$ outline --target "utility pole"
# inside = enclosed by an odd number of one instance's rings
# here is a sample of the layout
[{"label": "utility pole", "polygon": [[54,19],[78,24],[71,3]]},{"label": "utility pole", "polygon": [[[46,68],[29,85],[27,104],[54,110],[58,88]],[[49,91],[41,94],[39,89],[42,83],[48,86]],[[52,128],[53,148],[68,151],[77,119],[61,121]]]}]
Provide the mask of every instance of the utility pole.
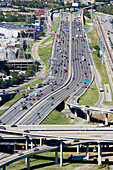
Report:
[{"label": "utility pole", "polygon": [[91,2],[91,22],[93,25],[93,7]]}]

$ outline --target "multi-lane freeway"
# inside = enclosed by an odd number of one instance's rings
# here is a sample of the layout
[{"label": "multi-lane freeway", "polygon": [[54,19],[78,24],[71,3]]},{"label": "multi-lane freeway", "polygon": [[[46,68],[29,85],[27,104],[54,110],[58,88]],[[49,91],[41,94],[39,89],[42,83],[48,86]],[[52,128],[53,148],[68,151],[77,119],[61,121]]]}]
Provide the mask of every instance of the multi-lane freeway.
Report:
[{"label": "multi-lane freeway", "polygon": [[[32,124],[32,125],[36,124],[40,124],[49,113],[66,98],[73,92],[78,96],[82,95],[87,89],[89,86],[92,80],[92,72],[90,66],[92,64],[90,61],[90,56],[88,52],[88,48],[85,34],[83,30],[82,29],[81,17],[81,13],[75,13],[71,14],[67,13],[61,13],[60,20],[59,29],[59,33],[56,34],[55,43],[54,58],[57,58],[57,61],[54,61],[52,66],[51,69],[52,74],[50,75],[54,76],[54,80],[48,80],[47,84],[41,91],[37,90],[38,92],[38,97],[34,97],[34,92],[35,94],[36,90],[30,94],[30,97],[26,99],[21,99],[23,103],[25,101],[28,109],[26,110],[20,110],[21,104],[19,100],[19,102],[15,104],[16,108],[13,106],[0,117],[2,124]],[[88,80],[84,82],[83,80]],[[35,98],[35,100],[32,99]]]}]

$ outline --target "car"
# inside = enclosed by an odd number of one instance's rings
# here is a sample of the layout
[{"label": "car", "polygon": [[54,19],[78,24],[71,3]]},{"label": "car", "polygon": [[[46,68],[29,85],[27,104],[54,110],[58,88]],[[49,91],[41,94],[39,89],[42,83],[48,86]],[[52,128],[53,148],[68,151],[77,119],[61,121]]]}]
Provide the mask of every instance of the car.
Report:
[{"label": "car", "polygon": [[93,149],[94,154],[96,151],[97,153],[97,149],[96,145]]},{"label": "car", "polygon": [[27,106],[26,105],[22,105],[20,109],[21,110],[27,109]]},{"label": "car", "polygon": [[24,130],[25,133],[29,133],[29,130]]},{"label": "car", "polygon": [[104,125],[105,124],[101,123],[96,126],[98,127],[104,127]]},{"label": "car", "polygon": [[0,126],[0,129],[6,130],[6,127],[2,126]]},{"label": "car", "polygon": [[84,106],[88,108],[90,107],[88,106]]},{"label": "car", "polygon": [[99,89],[100,92],[104,92],[103,88],[100,86]]},{"label": "car", "polygon": [[32,98],[32,100],[35,100],[35,98]]},{"label": "car", "polygon": [[40,150],[38,148],[34,148],[33,151],[35,151]]},{"label": "car", "polygon": [[110,111],[113,111],[113,109],[110,109]]},{"label": "car", "polygon": [[20,151],[18,153],[19,156],[24,155],[24,153]]},{"label": "car", "polygon": [[1,119],[0,122],[1,123],[2,123]]},{"label": "car", "polygon": [[75,77],[72,78],[75,79]]},{"label": "car", "polygon": [[12,127],[16,127],[18,126],[14,124],[12,125],[10,126]]}]

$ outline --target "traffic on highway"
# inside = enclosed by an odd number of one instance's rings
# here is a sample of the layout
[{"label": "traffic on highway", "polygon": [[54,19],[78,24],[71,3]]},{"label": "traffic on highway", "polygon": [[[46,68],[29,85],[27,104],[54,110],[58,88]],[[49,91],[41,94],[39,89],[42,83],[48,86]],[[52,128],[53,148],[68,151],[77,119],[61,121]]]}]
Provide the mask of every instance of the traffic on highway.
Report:
[{"label": "traffic on highway", "polygon": [[92,72],[90,66],[91,65],[90,60],[90,56],[88,50],[88,46],[85,33],[82,28],[81,17],[81,13],[73,13],[73,14],[62,12],[60,15],[59,29],[55,36],[55,42],[54,59],[51,63],[51,75],[52,79],[47,79],[46,83],[44,84],[42,88],[35,88],[27,97],[23,98],[16,103],[11,107],[1,116],[0,115],[1,124],[15,125],[22,124],[26,125],[31,124],[31,125],[40,124],[48,115],[54,109],[65,99],[74,93],[78,96],[82,95],[87,89],[90,85],[92,80]]}]

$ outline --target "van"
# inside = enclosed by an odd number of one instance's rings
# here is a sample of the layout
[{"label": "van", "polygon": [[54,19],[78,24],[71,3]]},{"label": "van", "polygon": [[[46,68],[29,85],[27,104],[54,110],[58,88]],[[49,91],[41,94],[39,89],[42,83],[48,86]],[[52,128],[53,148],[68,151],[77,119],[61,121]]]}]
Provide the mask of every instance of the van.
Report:
[{"label": "van", "polygon": [[99,87],[99,91],[101,92],[105,92],[104,91],[102,87]]},{"label": "van", "polygon": [[43,86],[42,83],[38,83],[40,84],[36,84],[36,88],[39,88]]}]

